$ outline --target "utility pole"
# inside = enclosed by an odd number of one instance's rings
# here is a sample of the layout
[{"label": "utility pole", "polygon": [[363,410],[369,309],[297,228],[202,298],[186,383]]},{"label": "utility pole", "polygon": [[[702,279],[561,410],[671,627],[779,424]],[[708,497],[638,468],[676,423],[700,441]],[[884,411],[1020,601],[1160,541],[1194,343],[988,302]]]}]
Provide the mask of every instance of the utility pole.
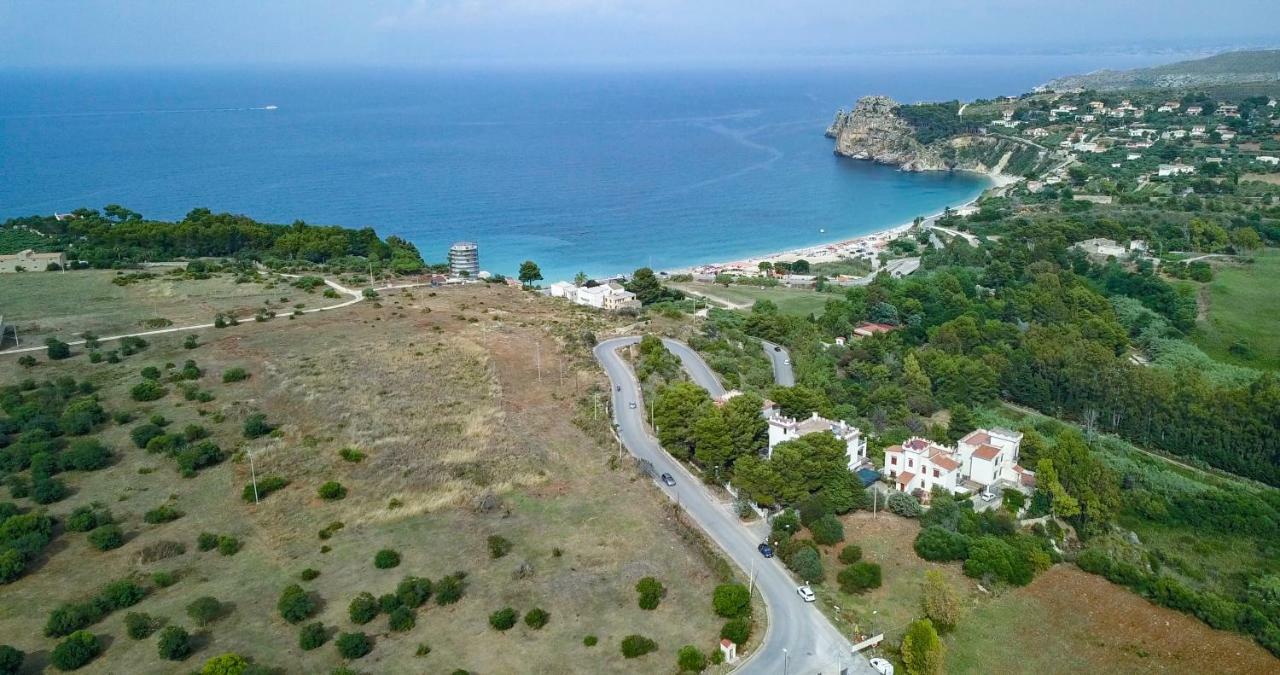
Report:
[{"label": "utility pole", "polygon": [[251,466],[251,475],[254,493],[254,498],[255,504],[259,504],[259,495],[256,480],[256,470],[253,457],[253,454],[251,450],[247,450]]},{"label": "utility pole", "polygon": [[755,568],[755,558],[753,555],[752,559],[752,563],[749,580],[749,595],[753,592],[754,588]]},{"label": "utility pole", "polygon": [[783,647],[784,663],[784,668],[783,675],[787,675],[789,667],[789,653],[787,649]]},{"label": "utility pole", "polygon": [[541,372],[540,349],[540,343],[535,340],[535,360],[537,369],[537,373],[538,381],[541,382]]}]

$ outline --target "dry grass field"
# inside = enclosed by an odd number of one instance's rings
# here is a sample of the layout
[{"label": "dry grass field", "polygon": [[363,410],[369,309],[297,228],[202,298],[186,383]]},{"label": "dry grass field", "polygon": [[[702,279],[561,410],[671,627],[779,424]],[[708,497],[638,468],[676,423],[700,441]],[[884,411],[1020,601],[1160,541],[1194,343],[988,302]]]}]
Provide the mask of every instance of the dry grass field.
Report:
[{"label": "dry grass field", "polygon": [[[361,630],[375,638],[372,653],[348,665],[359,672],[590,673],[675,672],[675,652],[686,643],[711,651],[721,622],[711,613],[712,567],[695,546],[684,542],[660,493],[600,441],[604,412],[589,402],[606,391],[581,335],[611,328],[599,316],[504,287],[473,286],[445,290],[413,289],[333,312],[198,332],[202,346],[183,350],[181,333],[153,338],[149,348],[116,364],[90,364],[79,347],[72,359],[22,369],[13,357],[0,358],[0,383],[68,375],[93,381],[108,411],[131,410],[136,420],[121,426],[109,421],[97,435],[116,450],[116,463],[98,472],[61,474],[74,494],[46,508],[56,518],[95,500],[110,508],[127,533],[125,546],[102,553],[90,547],[83,533],[61,532],[29,574],[0,589],[0,640],[28,652],[26,672],[42,672],[56,641],[40,633],[49,612],[62,603],[86,598],[107,581],[132,575],[151,589],[138,606],[114,613],[89,628],[107,647],[83,672],[158,673],[192,670],[212,656],[233,651],[284,672],[321,673],[344,664],[332,642],[308,652],[298,647],[298,628],[280,619],[275,603],[285,585],[298,582],[322,601],[316,617],[331,633]],[[454,605],[424,604],[411,631],[391,632],[385,613],[359,627],[348,618],[347,605],[361,591],[388,594],[406,574],[438,579],[456,571],[466,571],[466,595]],[[160,413],[177,429],[200,423],[232,457],[192,478],[180,478],[172,460],[133,447],[128,430]],[[127,394],[143,367],[191,358],[206,372],[197,384],[216,396],[209,403],[186,402],[171,384],[167,396],[151,403],[134,403]],[[159,659],[155,637],[136,642],[125,635],[125,612],[142,611],[185,627],[196,636],[196,652],[181,665]],[[489,628],[488,614],[504,607],[548,610],[551,621],[539,631],[520,623],[505,633]],[[230,611],[211,625],[198,629],[183,608],[205,594],[230,604]],[[240,498],[251,476],[250,452],[256,476],[279,475],[291,483],[255,505]],[[648,574],[664,581],[669,593],[655,612],[638,609],[633,585]],[[196,550],[201,531],[236,536],[244,546],[232,556]],[[634,660],[622,659],[618,642],[632,632],[655,639],[660,651]],[[247,442],[240,433],[244,419],[260,411],[278,429],[269,436]],[[141,562],[141,550],[162,541],[180,542],[186,552],[157,562]],[[167,502],[186,514],[172,523],[146,524],[141,515]],[[403,561],[395,569],[375,569],[372,557],[382,547],[399,551]],[[324,501],[316,489],[332,479],[348,488],[344,500]],[[511,553],[492,560],[486,541],[493,534],[511,541]],[[180,581],[166,589],[148,581],[157,571],[176,571]],[[220,373],[239,365],[252,377],[223,385]],[[355,448],[366,457],[353,463],[338,455],[342,448]],[[318,532],[337,521],[344,525],[325,540]],[[321,572],[313,581],[298,581],[306,567]],[[598,646],[583,646],[586,635],[598,635]]]}]

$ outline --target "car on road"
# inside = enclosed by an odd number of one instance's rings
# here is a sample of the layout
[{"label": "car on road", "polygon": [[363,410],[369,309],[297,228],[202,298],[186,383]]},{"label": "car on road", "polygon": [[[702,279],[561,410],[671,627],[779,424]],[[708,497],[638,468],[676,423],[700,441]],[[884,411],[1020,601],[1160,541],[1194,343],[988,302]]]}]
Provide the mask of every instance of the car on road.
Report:
[{"label": "car on road", "polygon": [[615,391],[621,391],[621,386],[616,384]]},{"label": "car on road", "polygon": [[791,365],[791,360],[789,359],[784,359],[784,364],[787,365]]},{"label": "car on road", "polygon": [[781,351],[781,347],[776,345],[773,348],[775,352],[779,352]]},{"label": "car on road", "polygon": [[996,499],[997,495],[991,491],[989,487],[981,492],[979,496],[983,501],[990,502]]},{"label": "car on road", "polygon": [[811,588],[806,584],[796,588],[797,593],[802,600],[807,603],[815,601],[816,597]]},{"label": "car on road", "polygon": [[637,406],[636,402],[631,402],[628,404],[630,409],[635,409],[638,407]]},{"label": "car on road", "polygon": [[774,551],[772,547],[766,542],[762,542],[757,547],[762,556],[766,558],[772,558],[774,555]]},{"label": "car on road", "polygon": [[668,473],[662,473],[660,478],[662,482],[666,485],[670,487],[674,487],[676,485],[676,481],[672,475]]}]

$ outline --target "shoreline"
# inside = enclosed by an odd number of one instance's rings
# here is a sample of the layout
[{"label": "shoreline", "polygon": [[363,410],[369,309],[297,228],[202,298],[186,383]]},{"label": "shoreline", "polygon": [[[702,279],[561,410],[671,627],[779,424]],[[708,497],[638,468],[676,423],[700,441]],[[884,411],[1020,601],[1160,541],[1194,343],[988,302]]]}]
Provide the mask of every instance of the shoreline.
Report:
[{"label": "shoreline", "polygon": [[[756,255],[727,262],[715,262],[658,271],[660,275],[692,274],[696,277],[726,273],[758,275],[760,263],[791,262],[802,259],[812,263],[836,262],[842,259],[861,257],[875,258],[889,243],[909,231],[916,224],[914,220],[878,230],[856,237]],[[1004,188],[1024,180],[1020,177],[999,173],[966,171],[987,177],[992,183],[976,196],[962,204],[946,207],[941,211],[923,217],[922,225],[930,224],[942,216],[946,209],[960,210],[974,205],[991,190]]]}]

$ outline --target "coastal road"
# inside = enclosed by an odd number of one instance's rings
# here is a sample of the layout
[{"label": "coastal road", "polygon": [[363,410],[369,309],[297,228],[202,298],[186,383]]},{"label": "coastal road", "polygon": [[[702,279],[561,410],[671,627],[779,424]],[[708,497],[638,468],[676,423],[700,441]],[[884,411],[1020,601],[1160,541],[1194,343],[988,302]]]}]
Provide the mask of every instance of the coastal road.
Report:
[{"label": "coastal road", "polygon": [[794,372],[788,350],[780,345],[764,340],[760,340],[767,356],[771,362],[774,375],[775,384],[789,387],[795,384]]},{"label": "coastal road", "polygon": [[[803,602],[794,591],[798,584],[776,558],[766,560],[755,550],[760,540],[739,522],[730,502],[721,502],[682,464],[666,453],[648,432],[644,423],[645,408],[636,376],[618,350],[639,342],[639,337],[623,337],[603,341],[594,348],[594,354],[615,386],[612,399],[614,415],[622,442],[635,457],[650,462],[656,474],[669,473],[677,479],[674,487],[656,484],[667,496],[679,504],[716,545],[747,575],[754,575],[754,586],[760,590],[767,608],[768,626],[761,645],[745,658],[735,672],[747,675],[836,675],[843,670],[851,675],[875,675],[865,658],[850,653],[851,645],[813,604]],[[687,346],[673,340],[663,342],[677,355],[695,382],[709,381],[712,396],[722,394],[724,390],[703,360]]]}]

